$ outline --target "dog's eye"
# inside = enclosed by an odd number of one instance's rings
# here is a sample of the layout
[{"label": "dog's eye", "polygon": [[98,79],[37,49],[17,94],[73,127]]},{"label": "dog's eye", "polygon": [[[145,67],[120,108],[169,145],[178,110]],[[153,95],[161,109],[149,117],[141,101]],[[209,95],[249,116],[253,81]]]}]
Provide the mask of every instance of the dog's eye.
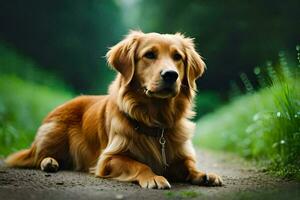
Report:
[{"label": "dog's eye", "polygon": [[145,53],[144,57],[148,58],[149,59],[156,59],[156,54],[152,51],[148,51],[150,52]]},{"label": "dog's eye", "polygon": [[178,61],[182,59],[182,57],[179,53],[175,53],[173,56],[173,59],[176,61]]}]

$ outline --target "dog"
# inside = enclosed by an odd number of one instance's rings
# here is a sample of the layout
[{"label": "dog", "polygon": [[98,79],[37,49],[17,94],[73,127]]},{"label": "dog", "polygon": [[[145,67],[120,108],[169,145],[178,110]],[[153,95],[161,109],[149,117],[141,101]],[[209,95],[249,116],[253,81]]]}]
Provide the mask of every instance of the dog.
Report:
[{"label": "dog", "polygon": [[107,178],[122,181],[136,182],[143,188],[171,189],[170,181],[188,182],[195,185],[222,186],[222,179],[218,175],[197,170],[195,152],[191,140],[195,124],[189,120],[195,115],[192,110],[196,87],[196,79],[202,75],[205,69],[205,63],[195,49],[193,40],[179,33],[173,34],[145,33],[138,31],[131,31],[124,39],[109,50],[106,56],[109,65],[118,72],[109,88],[108,95],[94,96],[80,96],[58,107],[48,114],[42,123],[30,148],[20,151],[9,156],[5,161],[8,167],[37,168],[47,172],[55,172],[61,169],[71,169],[93,173],[97,177]]}]

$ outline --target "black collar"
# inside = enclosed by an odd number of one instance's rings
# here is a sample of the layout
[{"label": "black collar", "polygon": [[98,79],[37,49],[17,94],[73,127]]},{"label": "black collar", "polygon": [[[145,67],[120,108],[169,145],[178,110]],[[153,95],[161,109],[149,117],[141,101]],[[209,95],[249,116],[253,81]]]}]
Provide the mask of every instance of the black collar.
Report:
[{"label": "black collar", "polygon": [[[147,136],[156,137],[160,137],[162,133],[164,128],[156,126],[149,126],[143,123],[136,120],[131,117],[126,113],[125,114],[125,115],[130,123],[137,132],[143,134]],[[166,130],[163,131],[166,132]]]}]

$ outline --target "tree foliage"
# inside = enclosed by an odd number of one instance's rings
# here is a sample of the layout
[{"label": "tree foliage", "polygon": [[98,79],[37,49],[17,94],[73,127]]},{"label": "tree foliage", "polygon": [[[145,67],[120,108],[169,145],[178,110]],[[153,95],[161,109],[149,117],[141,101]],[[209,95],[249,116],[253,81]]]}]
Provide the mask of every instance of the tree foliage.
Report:
[{"label": "tree foliage", "polygon": [[112,78],[112,71],[107,68],[104,56],[108,48],[121,38],[120,36],[125,33],[125,29],[122,23],[118,6],[112,1],[108,1],[92,0],[88,1],[54,0],[49,1],[29,0],[25,1],[19,0],[13,0],[9,1],[1,1],[0,6],[0,38],[13,45],[24,54],[33,58],[42,66],[56,73],[64,80],[69,83],[79,92],[94,92],[96,91],[105,92],[108,84]]}]

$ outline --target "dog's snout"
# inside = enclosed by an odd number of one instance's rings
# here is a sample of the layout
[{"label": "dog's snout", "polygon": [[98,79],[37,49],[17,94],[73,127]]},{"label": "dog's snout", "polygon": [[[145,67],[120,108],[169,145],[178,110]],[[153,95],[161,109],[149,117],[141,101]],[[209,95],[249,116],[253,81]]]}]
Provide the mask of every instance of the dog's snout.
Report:
[{"label": "dog's snout", "polygon": [[167,83],[171,84],[175,82],[176,81],[178,77],[178,73],[176,71],[172,70],[162,70],[160,74],[161,74],[162,79]]}]

